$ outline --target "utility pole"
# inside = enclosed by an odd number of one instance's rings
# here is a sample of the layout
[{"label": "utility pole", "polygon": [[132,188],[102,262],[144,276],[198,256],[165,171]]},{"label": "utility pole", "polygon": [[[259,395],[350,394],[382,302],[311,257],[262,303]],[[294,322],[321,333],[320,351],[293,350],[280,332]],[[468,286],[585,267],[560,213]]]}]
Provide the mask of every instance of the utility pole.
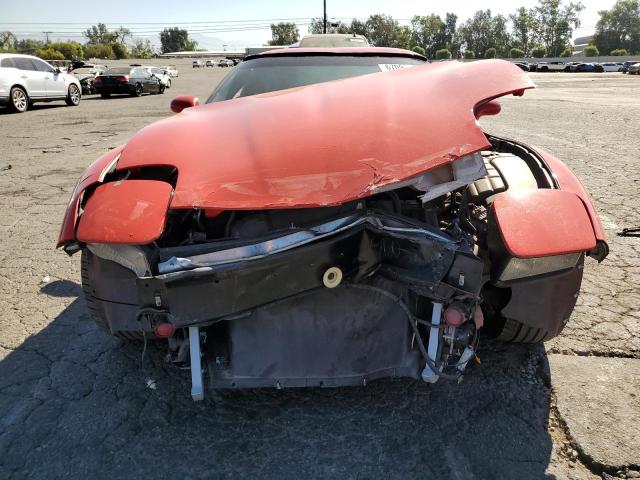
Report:
[{"label": "utility pole", "polygon": [[46,32],[42,32],[46,35],[46,44],[50,43],[49,42],[49,34],[54,33],[51,31],[44,31]]},{"label": "utility pole", "polygon": [[326,34],[327,32],[327,15],[326,4],[326,0],[323,0],[323,12],[324,10],[323,19],[323,33]]}]

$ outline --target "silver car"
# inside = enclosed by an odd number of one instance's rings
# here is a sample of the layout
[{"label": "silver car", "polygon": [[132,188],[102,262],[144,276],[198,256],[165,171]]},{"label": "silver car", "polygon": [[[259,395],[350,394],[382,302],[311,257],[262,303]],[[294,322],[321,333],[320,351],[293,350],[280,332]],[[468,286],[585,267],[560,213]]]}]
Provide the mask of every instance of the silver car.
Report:
[{"label": "silver car", "polygon": [[10,54],[0,54],[0,106],[7,106],[15,112],[24,112],[35,102],[46,102],[64,99],[69,106],[75,106],[79,104],[81,99],[81,86],[79,80],[44,61],[36,57],[26,55]]},{"label": "silver car", "polygon": [[143,66],[143,68],[149,72],[153,76],[159,79],[161,84],[165,86],[165,88],[171,88],[171,77],[167,71],[161,68],[156,67],[152,66]]}]

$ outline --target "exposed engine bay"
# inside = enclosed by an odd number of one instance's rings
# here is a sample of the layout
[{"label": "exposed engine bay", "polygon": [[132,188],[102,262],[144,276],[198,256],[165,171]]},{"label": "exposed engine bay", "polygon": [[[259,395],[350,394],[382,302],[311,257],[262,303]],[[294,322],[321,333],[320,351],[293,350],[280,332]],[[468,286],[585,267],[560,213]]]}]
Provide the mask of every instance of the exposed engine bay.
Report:
[{"label": "exposed engine bay", "polygon": [[[88,243],[83,253],[83,279],[100,279],[98,283],[83,282],[89,305],[114,334],[167,338],[172,360],[182,363],[190,351],[194,399],[203,397],[201,357],[205,359],[211,388],[228,388],[355,385],[386,376],[422,377],[426,382],[460,378],[470,362],[477,359],[479,330],[484,327],[496,336],[512,335],[514,341],[539,341],[557,335],[570,315],[581,280],[583,253],[553,256],[553,260],[515,258],[501,237],[490,205],[499,193],[558,188],[542,159],[518,144],[488,136],[493,148],[369,196],[336,207],[247,211],[170,210],[162,236],[153,244],[141,246]],[[542,321],[532,318],[537,288],[542,288],[552,306]],[[107,180],[116,181],[134,177],[141,172],[116,172]],[[506,315],[533,328],[514,330]],[[526,312],[516,301],[523,291],[528,292]],[[155,172],[160,178],[173,172]]]}]

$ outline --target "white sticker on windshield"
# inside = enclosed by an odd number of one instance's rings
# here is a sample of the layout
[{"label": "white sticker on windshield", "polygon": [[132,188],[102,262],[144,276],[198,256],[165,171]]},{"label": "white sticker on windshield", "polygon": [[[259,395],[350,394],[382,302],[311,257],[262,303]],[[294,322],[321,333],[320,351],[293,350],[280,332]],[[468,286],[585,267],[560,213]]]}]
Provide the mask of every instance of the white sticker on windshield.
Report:
[{"label": "white sticker on windshield", "polygon": [[404,68],[416,66],[412,64],[378,64],[379,67],[381,71],[392,71],[399,70]]}]

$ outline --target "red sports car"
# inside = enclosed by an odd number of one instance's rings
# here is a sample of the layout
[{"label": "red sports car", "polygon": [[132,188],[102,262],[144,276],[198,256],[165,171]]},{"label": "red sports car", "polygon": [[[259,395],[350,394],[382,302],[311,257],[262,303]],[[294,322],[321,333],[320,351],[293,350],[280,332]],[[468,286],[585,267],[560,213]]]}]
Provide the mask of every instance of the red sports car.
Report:
[{"label": "red sports car", "polygon": [[82,250],[82,280],[87,302],[98,325],[123,338],[165,339],[175,360],[191,361],[193,399],[203,398],[203,361],[211,388],[279,387],[359,385],[380,377],[459,378],[476,354],[479,329],[510,342],[539,342],[556,336],[567,323],[579,292],[585,255],[602,261],[608,253],[604,233],[589,195],[569,168],[544,150],[483,132],[476,119],[499,113],[498,96],[521,95],[534,86],[525,72],[508,62],[498,60],[428,63],[421,55],[405,50],[378,48],[305,49],[291,48],[250,56],[222,81],[203,106],[193,97],[177,97],[171,105],[179,114],[141,129],[128,143],[104,155],[86,170],[72,195],[58,242],[69,255]]}]

